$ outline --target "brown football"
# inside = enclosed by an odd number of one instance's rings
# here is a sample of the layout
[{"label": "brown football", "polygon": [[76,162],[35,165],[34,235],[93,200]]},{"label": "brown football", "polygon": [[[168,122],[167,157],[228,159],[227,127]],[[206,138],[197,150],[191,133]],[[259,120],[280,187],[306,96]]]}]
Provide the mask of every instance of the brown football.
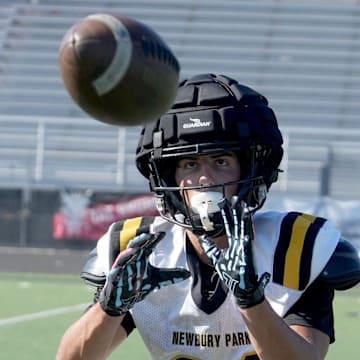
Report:
[{"label": "brown football", "polygon": [[94,14],[86,17],[70,28],[64,36],[59,49],[59,64],[61,76],[66,89],[74,101],[87,113],[96,119],[109,124],[124,126],[133,126],[147,123],[158,118],[170,108],[176,96],[179,78],[180,67],[178,61],[164,40],[153,30],[148,26],[130,17],[105,14]]}]

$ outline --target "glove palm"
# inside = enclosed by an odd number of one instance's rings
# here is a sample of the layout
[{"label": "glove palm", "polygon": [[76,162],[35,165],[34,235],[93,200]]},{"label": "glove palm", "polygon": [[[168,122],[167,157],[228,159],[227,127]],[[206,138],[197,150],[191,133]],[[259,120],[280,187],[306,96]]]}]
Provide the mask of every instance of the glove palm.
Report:
[{"label": "glove palm", "polygon": [[150,234],[142,234],[133,239],[129,244],[126,250],[122,251],[117,258],[107,276],[106,283],[100,294],[99,302],[104,311],[109,315],[114,316],[120,316],[128,311],[138,302],[142,300],[154,290],[154,289],[173,284],[188,278],[190,274],[187,270],[179,268],[169,269],[161,269],[151,265],[148,258],[160,240],[164,237],[165,233],[159,233],[154,235]]},{"label": "glove palm", "polygon": [[220,204],[223,219],[228,240],[228,247],[225,249],[219,249],[214,242],[205,235],[201,239],[201,246],[215,267],[220,277],[229,289],[234,295],[240,308],[248,308],[256,305],[264,300],[264,290],[270,278],[270,274],[266,272],[258,279],[253,261],[252,242],[254,239],[253,225],[251,212],[244,202],[240,201],[234,196],[231,208],[227,202]]}]

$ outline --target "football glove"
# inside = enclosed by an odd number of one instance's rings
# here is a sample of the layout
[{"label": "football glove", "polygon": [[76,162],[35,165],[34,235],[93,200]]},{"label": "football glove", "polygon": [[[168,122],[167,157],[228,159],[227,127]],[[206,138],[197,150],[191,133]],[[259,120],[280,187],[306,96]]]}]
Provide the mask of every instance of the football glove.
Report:
[{"label": "football glove", "polygon": [[106,282],[99,296],[99,302],[103,310],[110,316],[119,316],[127,312],[138,302],[142,300],[155,289],[182,281],[190,276],[189,271],[180,268],[166,269],[162,269],[152,266],[149,262],[148,258],[159,241],[164,237],[165,233],[161,232],[156,234],[142,234],[131,240],[126,249],[119,254],[107,276]]},{"label": "football glove", "polygon": [[225,249],[220,249],[210,238],[205,235],[201,237],[200,242],[203,249],[214,266],[221,279],[234,295],[240,308],[250,308],[264,301],[264,290],[270,279],[270,274],[266,272],[258,279],[253,261],[252,242],[254,239],[254,234],[251,211],[243,201],[239,201],[237,197],[233,197],[231,206],[226,200],[219,204],[225,227],[226,235],[228,239],[228,247]]}]

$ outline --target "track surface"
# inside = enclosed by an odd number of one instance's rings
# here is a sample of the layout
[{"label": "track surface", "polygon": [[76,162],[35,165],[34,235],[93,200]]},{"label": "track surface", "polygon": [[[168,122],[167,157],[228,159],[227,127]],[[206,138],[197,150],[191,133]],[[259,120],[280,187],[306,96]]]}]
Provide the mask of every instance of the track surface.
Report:
[{"label": "track surface", "polygon": [[89,250],[70,250],[46,248],[31,248],[9,247],[0,247],[0,272],[22,272],[49,273],[80,274],[82,268],[88,256]]}]

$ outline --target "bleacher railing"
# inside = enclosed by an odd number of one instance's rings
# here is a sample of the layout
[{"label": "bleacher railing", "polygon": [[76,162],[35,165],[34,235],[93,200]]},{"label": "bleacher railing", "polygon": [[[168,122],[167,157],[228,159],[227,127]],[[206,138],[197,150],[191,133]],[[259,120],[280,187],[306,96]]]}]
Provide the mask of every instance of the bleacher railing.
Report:
[{"label": "bleacher railing", "polygon": [[[73,188],[131,192],[143,192],[148,190],[147,182],[138,172],[135,165],[135,153],[140,127],[119,127],[107,125],[88,118],[66,118],[6,116],[0,116],[0,187],[59,188]],[[292,192],[319,195],[335,195],[343,192],[350,196],[359,196],[360,192],[357,180],[360,173],[359,159],[360,155],[360,130],[334,129],[295,127],[283,127],[285,155],[280,167],[283,171],[278,182],[273,187],[277,192]]]}]

